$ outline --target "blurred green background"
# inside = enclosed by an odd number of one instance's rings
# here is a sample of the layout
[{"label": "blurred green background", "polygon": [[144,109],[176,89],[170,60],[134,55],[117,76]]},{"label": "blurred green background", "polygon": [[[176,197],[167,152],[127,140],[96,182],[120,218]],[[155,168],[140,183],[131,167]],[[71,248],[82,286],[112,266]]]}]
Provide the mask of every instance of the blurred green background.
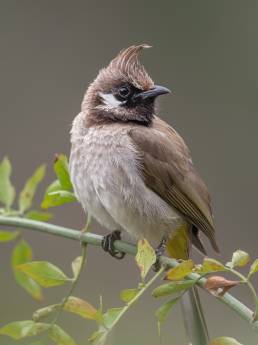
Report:
[{"label": "blurred green background", "polygon": [[[219,244],[221,248],[221,259],[228,260],[234,250],[240,248],[249,252],[253,258],[258,257],[257,214],[257,181],[258,171],[257,148],[258,141],[257,132],[258,119],[257,114],[257,59],[258,1],[238,0],[152,1],[88,1],[9,0],[1,2],[0,21],[0,80],[1,96],[0,157],[8,153],[14,167],[14,184],[21,189],[25,180],[39,163],[48,162],[48,174],[40,193],[39,202],[45,187],[53,178],[52,165],[54,154],[58,152],[69,153],[69,132],[73,118],[80,110],[80,104],[87,85],[93,80],[99,69],[107,64],[122,47],[143,42],[152,45],[154,49],[144,52],[142,59],[154,81],[170,88],[174,92],[160,100],[160,114],[182,134],[190,148],[195,164],[209,187],[212,198]],[[87,267],[76,293],[94,304],[98,304],[98,296],[102,293],[105,307],[120,306],[119,293],[123,288],[134,287],[140,277],[132,258],[128,257],[122,262],[118,262],[95,248],[90,248]],[[41,306],[59,301],[68,289],[64,287],[46,290],[43,304],[36,303],[20,288],[15,284],[11,273],[9,260],[11,245],[1,245],[0,258],[1,266],[0,325],[15,320],[30,319],[32,312]],[[146,294],[138,304],[126,315],[110,337],[109,344],[159,344],[154,312],[159,303]],[[201,293],[203,305],[212,337],[225,335],[234,337],[246,345],[258,345],[258,335],[252,332],[250,327],[234,313],[206,293]],[[49,260],[70,273],[70,261],[80,253],[79,243],[42,234],[24,231],[24,236],[34,248],[35,259]],[[182,345],[186,343],[179,306],[171,314],[162,332],[162,344]],[[71,315],[64,315],[60,323],[78,340],[78,344],[85,344],[95,325]],[[85,218],[79,205],[70,205],[54,210],[56,223],[79,229],[83,226]],[[239,287],[232,292],[251,307],[251,300],[247,288]],[[6,338],[0,337],[0,345],[16,344]],[[93,231],[105,233],[95,222]],[[210,248],[210,257],[215,255]]]}]

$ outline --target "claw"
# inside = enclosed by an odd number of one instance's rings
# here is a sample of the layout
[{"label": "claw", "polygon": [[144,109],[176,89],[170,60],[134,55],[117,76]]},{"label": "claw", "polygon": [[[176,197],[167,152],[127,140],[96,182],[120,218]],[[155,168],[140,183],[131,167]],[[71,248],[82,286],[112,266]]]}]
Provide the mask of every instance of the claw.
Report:
[{"label": "claw", "polygon": [[103,250],[107,252],[113,257],[120,260],[123,259],[126,253],[116,250],[114,246],[114,242],[118,240],[121,240],[121,231],[117,230],[105,236],[104,237],[102,241],[102,246]]}]

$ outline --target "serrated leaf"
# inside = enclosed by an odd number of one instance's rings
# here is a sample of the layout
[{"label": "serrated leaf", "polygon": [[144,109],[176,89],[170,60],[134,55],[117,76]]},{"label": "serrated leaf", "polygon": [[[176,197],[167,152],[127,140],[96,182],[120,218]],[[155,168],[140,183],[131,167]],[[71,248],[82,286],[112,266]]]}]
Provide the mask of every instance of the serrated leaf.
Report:
[{"label": "serrated leaf", "polygon": [[5,335],[17,340],[32,336],[38,335],[39,334],[47,329],[48,329],[49,325],[42,323],[34,323],[36,322],[29,320],[25,320],[27,321],[20,321],[12,322],[6,325],[0,329],[0,333],[1,335]]},{"label": "serrated leaf", "polygon": [[177,293],[188,289],[192,287],[196,282],[195,280],[184,280],[186,281],[171,282],[173,283],[164,284],[158,287],[153,290],[152,295],[155,297],[162,297]]},{"label": "serrated leaf", "polygon": [[45,175],[45,171],[46,169],[45,165],[41,165],[41,166],[37,168],[33,175],[29,178],[25,184],[25,185],[19,196],[19,211],[24,212],[30,208],[32,204],[34,196],[36,192],[38,185],[43,179]]},{"label": "serrated leaf", "polygon": [[51,339],[58,345],[76,345],[75,342],[70,335],[67,334],[60,326],[56,325],[55,325],[51,327],[48,334]]},{"label": "serrated leaf", "polygon": [[12,205],[14,201],[15,197],[15,189],[12,184],[10,180],[11,173],[12,169],[11,168],[11,164],[8,158],[6,156],[0,164],[0,202],[4,204],[7,209],[9,209]]},{"label": "serrated leaf", "polygon": [[238,250],[234,252],[230,263],[227,264],[228,266],[232,268],[239,267],[244,267],[248,262],[249,264],[250,258],[249,254],[241,250]]},{"label": "serrated leaf", "polygon": [[233,338],[229,337],[221,337],[217,338],[213,340],[212,339],[211,345],[243,345]]},{"label": "serrated leaf", "polygon": [[51,213],[38,211],[34,210],[28,211],[25,215],[26,218],[34,220],[46,222],[52,218],[54,216]]},{"label": "serrated leaf", "polygon": [[14,248],[12,252],[12,256],[11,260],[13,272],[16,280],[18,284],[28,292],[31,296],[37,300],[42,300],[42,292],[40,287],[33,279],[22,272],[21,272],[17,270],[17,266],[28,262],[32,260],[32,250],[30,246],[25,240],[21,240]]},{"label": "serrated leaf", "polygon": [[187,260],[180,263],[175,267],[169,270],[166,275],[165,279],[172,280],[181,280],[189,274],[191,273],[194,266],[194,264],[192,260]]},{"label": "serrated leaf", "polygon": [[49,262],[43,261],[35,261],[17,266],[17,269],[30,277],[43,287],[51,287],[61,285],[65,283],[69,280],[70,280],[58,267],[54,265]]},{"label": "serrated leaf", "polygon": [[180,259],[187,260],[189,257],[189,240],[188,231],[187,227],[183,226],[179,228],[178,228],[173,235],[169,240],[166,247],[167,251],[168,252],[170,257],[172,257],[176,259]]},{"label": "serrated leaf", "polygon": [[73,202],[77,200],[75,196],[72,192],[68,192],[63,190],[61,185],[59,181],[55,179],[48,187],[45,193],[41,206],[44,209],[49,209],[47,208],[63,205],[63,204]]},{"label": "serrated leaf", "polygon": [[58,154],[60,155],[56,155],[56,159],[54,165],[54,169],[58,179],[62,188],[63,189],[67,191],[72,191],[73,189],[72,183],[71,183],[70,179],[68,162],[67,157],[63,154]]},{"label": "serrated leaf", "polygon": [[254,273],[258,272],[258,259],[256,259],[252,264],[250,268],[250,270],[248,276],[248,280]]},{"label": "serrated leaf", "polygon": [[152,266],[156,261],[156,255],[154,250],[146,239],[143,239],[138,241],[138,245],[137,252],[135,259],[138,266],[140,270],[142,279],[144,280],[147,274]]},{"label": "serrated leaf", "polygon": [[136,288],[132,289],[126,289],[121,292],[120,296],[121,300],[125,302],[125,303],[129,303],[139,292],[140,290]]},{"label": "serrated leaf", "polygon": [[204,258],[203,262],[198,271],[198,272],[206,274],[207,273],[217,272],[221,271],[225,271],[226,269],[224,265],[217,260],[210,258]]},{"label": "serrated leaf", "polygon": [[76,258],[72,261],[71,267],[72,265],[72,269],[74,276],[74,278],[75,280],[78,275],[80,271],[82,263],[83,258],[81,257],[83,256],[80,256]]},{"label": "serrated leaf", "polygon": [[106,313],[103,314],[103,318],[104,324],[106,328],[111,328],[114,322],[121,313],[123,311],[124,307],[119,307],[121,308],[112,308],[108,309]]},{"label": "serrated leaf", "polygon": [[107,335],[108,334],[106,330],[102,329],[101,329],[97,331],[96,331],[92,334],[88,340],[92,345],[104,345],[106,341]]},{"label": "serrated leaf", "polygon": [[167,302],[159,307],[155,313],[155,315],[160,323],[163,323],[166,319],[169,312],[172,308],[177,302],[180,298],[178,297]]},{"label": "serrated leaf", "polygon": [[17,236],[21,233],[18,231],[0,231],[0,242],[9,242],[17,238]]},{"label": "serrated leaf", "polygon": [[64,307],[64,310],[78,315],[84,318],[92,320],[96,320],[97,314],[97,310],[88,302],[79,298],[72,296],[70,296]]}]

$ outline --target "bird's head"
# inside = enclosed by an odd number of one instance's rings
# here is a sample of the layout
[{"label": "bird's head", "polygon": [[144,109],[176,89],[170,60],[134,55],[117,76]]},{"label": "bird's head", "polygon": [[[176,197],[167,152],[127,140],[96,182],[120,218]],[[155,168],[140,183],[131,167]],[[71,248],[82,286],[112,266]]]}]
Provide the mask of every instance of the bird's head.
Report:
[{"label": "bird's head", "polygon": [[150,47],[147,45],[144,44],[136,46],[132,46],[122,51],[112,60],[108,66],[100,71],[97,77],[89,87],[85,95],[82,105],[82,111],[90,114],[92,122],[101,123],[109,121],[135,122],[140,123],[145,125],[149,125],[154,115],[154,110],[155,100],[157,96],[170,92],[167,88],[161,86],[155,85],[138,58],[139,53],[142,49]]}]

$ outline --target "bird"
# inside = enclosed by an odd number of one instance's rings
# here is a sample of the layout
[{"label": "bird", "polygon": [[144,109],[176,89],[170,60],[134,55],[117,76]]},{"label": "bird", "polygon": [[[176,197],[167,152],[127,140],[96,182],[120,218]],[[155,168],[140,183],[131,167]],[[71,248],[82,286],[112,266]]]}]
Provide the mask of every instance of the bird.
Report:
[{"label": "bird", "polygon": [[119,260],[126,254],[115,249],[114,242],[121,239],[121,231],[127,231],[133,240],[146,239],[155,246],[157,255],[163,254],[168,242],[180,228],[186,229],[190,243],[203,253],[207,254],[200,236],[205,235],[215,251],[220,252],[216,239],[214,223],[208,189],[194,167],[189,150],[182,137],[167,123],[159,117],[156,105],[157,96],[171,93],[168,88],[155,84],[140,60],[140,52],[151,46],[144,44],[131,46],[120,51],[116,57],[104,68],[100,70],[96,78],[87,89],[81,105],[81,112],[74,118],[71,131],[71,149],[69,163],[70,174],[75,193],[84,210],[109,231],[102,241],[103,249]]}]

